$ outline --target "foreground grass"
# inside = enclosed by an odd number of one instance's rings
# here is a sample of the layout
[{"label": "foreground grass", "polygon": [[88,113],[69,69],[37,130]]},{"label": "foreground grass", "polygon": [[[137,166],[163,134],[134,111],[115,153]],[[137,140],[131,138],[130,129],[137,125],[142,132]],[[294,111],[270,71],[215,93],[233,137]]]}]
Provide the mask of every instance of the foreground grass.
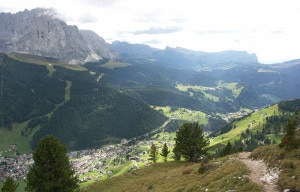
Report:
[{"label": "foreground grass", "polygon": [[98,181],[88,186],[82,188],[81,191],[97,192],[100,191],[112,192],[129,191],[131,192],[136,191],[203,191],[207,190],[210,191],[226,191],[230,190],[241,191],[261,191],[260,187],[250,181],[246,176],[249,172],[245,166],[245,165],[238,161],[226,158],[222,158],[214,161],[210,161],[209,170],[202,174],[198,174],[198,170],[201,164],[180,161],[176,161],[161,163],[133,171],[119,176],[113,177],[109,179]]}]

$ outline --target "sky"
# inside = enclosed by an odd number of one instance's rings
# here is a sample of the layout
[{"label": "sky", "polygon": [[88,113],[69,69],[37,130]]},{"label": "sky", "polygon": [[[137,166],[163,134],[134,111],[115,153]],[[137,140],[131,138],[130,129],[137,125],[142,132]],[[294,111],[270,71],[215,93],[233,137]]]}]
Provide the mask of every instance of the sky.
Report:
[{"label": "sky", "polygon": [[44,8],[53,8],[57,11],[58,17],[65,21],[68,25],[77,25],[79,29],[87,29],[95,31],[98,35],[104,38],[106,42],[110,43],[116,40],[149,45],[152,47],[163,49],[167,46],[172,47],[180,47],[197,51],[214,52],[228,50],[232,50],[245,51],[256,54],[260,62],[265,64],[286,61],[300,58],[300,10],[299,1],[295,0],[14,0],[4,1],[0,1],[0,12],[10,12],[14,13],[20,11],[28,10],[39,7]]}]

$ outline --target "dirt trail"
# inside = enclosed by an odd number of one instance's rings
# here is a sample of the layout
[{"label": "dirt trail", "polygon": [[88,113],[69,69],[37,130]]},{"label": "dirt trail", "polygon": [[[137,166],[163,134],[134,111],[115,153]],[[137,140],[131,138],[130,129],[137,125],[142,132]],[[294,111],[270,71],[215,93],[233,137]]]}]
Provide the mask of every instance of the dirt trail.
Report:
[{"label": "dirt trail", "polygon": [[241,152],[237,157],[237,159],[244,163],[251,172],[249,176],[249,179],[258,184],[262,187],[264,192],[279,192],[280,190],[277,184],[279,171],[275,169],[271,170],[269,169],[265,163],[261,160],[253,160],[249,158],[251,152]]}]

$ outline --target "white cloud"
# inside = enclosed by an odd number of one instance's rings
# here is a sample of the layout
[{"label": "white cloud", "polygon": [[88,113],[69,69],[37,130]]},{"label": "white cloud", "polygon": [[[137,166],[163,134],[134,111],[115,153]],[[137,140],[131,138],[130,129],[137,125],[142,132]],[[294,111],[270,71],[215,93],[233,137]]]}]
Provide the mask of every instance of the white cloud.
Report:
[{"label": "white cloud", "polygon": [[152,46],[162,48],[166,46],[177,46],[195,50],[207,51],[236,50],[244,50],[256,53],[262,62],[280,61],[300,58],[300,52],[297,48],[300,43],[300,28],[298,20],[300,17],[300,10],[297,0],[194,0],[121,0],[67,0],[63,1],[59,0],[12,0],[8,1],[1,1],[0,6],[0,11],[11,12],[21,11],[25,9],[31,9],[37,7],[52,7],[58,10],[60,17],[64,19],[68,24],[76,25],[81,29],[92,29],[109,42],[116,40],[127,41],[133,43],[146,43]]}]

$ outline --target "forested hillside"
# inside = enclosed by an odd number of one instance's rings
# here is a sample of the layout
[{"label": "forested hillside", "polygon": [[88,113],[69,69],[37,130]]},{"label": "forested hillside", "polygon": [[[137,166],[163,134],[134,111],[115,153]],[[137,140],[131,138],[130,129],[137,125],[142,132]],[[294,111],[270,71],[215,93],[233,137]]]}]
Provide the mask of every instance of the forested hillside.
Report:
[{"label": "forested hillside", "polygon": [[[164,50],[159,50],[140,45],[117,42],[112,44],[112,48],[120,55],[116,62],[107,61],[103,60],[99,62],[87,63],[84,66],[102,76],[100,83],[107,84],[149,104],[149,105],[182,107],[201,111],[209,114],[218,113],[226,113],[239,111],[242,108],[254,109],[263,107],[284,100],[299,97],[299,78],[294,73],[299,70],[300,65],[296,64],[285,65],[284,63],[273,65],[265,65],[258,63],[256,56],[243,52],[227,51],[215,53],[209,53],[192,51],[179,48],[172,48],[168,47]],[[119,63],[123,63],[122,67]]]},{"label": "forested hillside", "polygon": [[[100,146],[105,143],[113,141],[117,141],[123,138],[129,139],[150,131],[162,124],[167,119],[159,112],[154,110],[144,103],[112,89],[104,86],[100,86],[90,72],[81,67],[73,67],[76,69],[72,69],[67,65],[62,65],[56,61],[48,58],[39,58],[33,57],[30,59],[26,56],[18,55],[18,59],[12,55],[0,54],[1,73],[1,104],[0,108],[1,114],[1,129],[9,129],[12,133],[16,128],[16,126],[21,126],[22,132],[20,137],[27,138],[34,148],[41,137],[47,134],[51,134],[55,135],[68,146],[68,149],[73,150]],[[1,144],[3,148],[9,146],[9,143]]]},{"label": "forested hillside", "polygon": [[[70,150],[87,148],[97,146],[124,138],[131,138],[140,136],[162,125],[168,119],[159,110],[155,111],[156,107],[171,107],[171,109],[180,113],[186,112],[188,116],[184,117],[184,121],[202,121],[201,125],[206,131],[213,132],[225,125],[231,118],[227,113],[234,113],[261,108],[287,98],[298,97],[299,82],[293,70],[297,70],[299,65],[292,63],[285,67],[281,65],[267,66],[257,63],[253,55],[248,55],[243,52],[237,53],[237,57],[233,57],[234,52],[227,52],[210,55],[180,49],[152,50],[148,48],[142,55],[123,54],[117,58],[111,60],[103,59],[96,62],[90,62],[80,66],[64,64],[57,59],[19,54],[1,54],[1,129],[11,131],[4,134],[12,133],[16,129],[23,140],[31,141],[31,147],[35,147],[39,139],[46,134],[54,134],[67,144]],[[175,121],[181,121],[181,114],[167,116]],[[12,142],[18,142],[20,138],[16,137]],[[6,148],[11,143],[5,143]],[[191,115],[199,113],[203,115]]]}]

